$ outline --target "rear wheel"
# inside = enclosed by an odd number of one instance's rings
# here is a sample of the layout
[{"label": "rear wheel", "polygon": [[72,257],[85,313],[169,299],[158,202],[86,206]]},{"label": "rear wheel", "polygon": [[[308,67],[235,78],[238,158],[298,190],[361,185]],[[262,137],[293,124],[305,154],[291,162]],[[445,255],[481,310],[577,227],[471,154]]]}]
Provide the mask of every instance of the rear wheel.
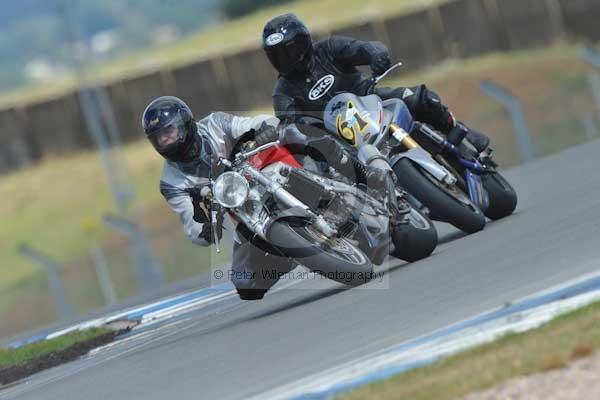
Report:
[{"label": "rear wheel", "polygon": [[489,206],[485,212],[485,215],[490,219],[495,220],[503,218],[513,213],[517,205],[517,195],[515,190],[501,174],[495,171],[494,173],[485,175],[482,178],[483,185],[488,193],[489,199]]},{"label": "rear wheel", "polygon": [[398,225],[393,229],[392,238],[394,245],[394,250],[391,255],[408,262],[416,261],[427,257],[433,252],[437,245],[438,241],[437,231],[433,223],[424,215],[419,211],[411,207],[409,212],[406,216],[406,222]]},{"label": "rear wheel", "polygon": [[373,266],[371,262],[361,250],[348,240],[344,238],[327,238],[304,221],[282,220],[274,223],[270,228],[267,234],[268,241],[286,255],[295,259],[300,263],[313,271],[333,280],[352,286],[357,286],[365,283],[373,278]]},{"label": "rear wheel", "polygon": [[467,196],[455,186],[449,187],[440,183],[434,178],[416,166],[409,159],[401,159],[393,167],[395,173],[401,186],[426,206],[437,219],[447,222],[468,233],[473,233],[482,230],[485,226],[485,216],[477,206],[473,204]]}]

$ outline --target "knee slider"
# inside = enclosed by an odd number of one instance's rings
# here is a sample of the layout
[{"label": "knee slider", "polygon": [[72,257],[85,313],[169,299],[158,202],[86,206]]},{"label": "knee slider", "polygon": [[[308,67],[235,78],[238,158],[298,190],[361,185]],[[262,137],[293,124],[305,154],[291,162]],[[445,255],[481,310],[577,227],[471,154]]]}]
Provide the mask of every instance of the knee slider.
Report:
[{"label": "knee slider", "polygon": [[267,291],[267,289],[237,289],[237,292],[240,298],[240,299],[245,300],[251,301],[252,300],[258,300],[262,299],[265,295]]}]

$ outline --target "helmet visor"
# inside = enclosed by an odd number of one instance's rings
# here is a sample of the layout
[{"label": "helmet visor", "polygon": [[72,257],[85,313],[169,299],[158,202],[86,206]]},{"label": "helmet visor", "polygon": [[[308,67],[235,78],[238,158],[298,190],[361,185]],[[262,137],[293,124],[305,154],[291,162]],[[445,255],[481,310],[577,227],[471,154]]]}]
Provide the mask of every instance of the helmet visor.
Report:
[{"label": "helmet visor", "polygon": [[177,117],[167,125],[152,133],[148,138],[156,150],[161,154],[169,154],[177,151],[180,145],[184,143],[186,136],[186,130],[183,122],[181,118]]},{"label": "helmet visor", "polygon": [[294,37],[290,40],[285,41],[273,46],[266,46],[265,49],[267,56],[272,64],[279,72],[284,73],[290,72],[294,67],[304,60],[311,46],[311,40],[309,35],[299,34]]}]

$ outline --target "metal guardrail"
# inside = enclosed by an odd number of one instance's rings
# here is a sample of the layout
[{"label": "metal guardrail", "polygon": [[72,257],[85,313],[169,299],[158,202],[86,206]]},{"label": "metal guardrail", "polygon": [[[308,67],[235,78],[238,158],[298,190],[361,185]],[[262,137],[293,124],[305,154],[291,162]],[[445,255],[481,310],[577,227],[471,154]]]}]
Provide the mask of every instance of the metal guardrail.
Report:
[{"label": "metal guardrail", "polygon": [[161,286],[163,279],[161,268],[152,256],[143,233],[137,225],[125,218],[118,216],[109,214],[104,216],[104,221],[106,225],[116,229],[129,238],[130,243],[135,265],[137,280],[141,290],[145,292],[156,290]]},{"label": "metal guardrail", "polygon": [[94,264],[96,275],[104,300],[105,305],[112,305],[117,303],[117,297],[114,285],[111,279],[105,254],[100,246],[94,245],[89,252]]},{"label": "metal guardrail", "polygon": [[508,112],[513,126],[513,130],[519,147],[522,161],[526,162],[535,158],[534,149],[531,139],[530,131],[527,125],[520,100],[506,89],[489,81],[482,81],[479,88],[487,95],[495,101],[501,104]]},{"label": "metal guardrail", "polygon": [[53,297],[59,319],[64,320],[68,320],[74,316],[73,310],[66,298],[66,291],[59,273],[60,267],[58,263],[49,256],[31,247],[30,245],[24,243],[19,245],[18,250],[19,254],[32,261],[46,272],[49,284]]},{"label": "metal guardrail", "polygon": [[[589,64],[593,67],[600,69],[600,52],[594,48],[588,46],[580,48],[578,54],[581,59]],[[588,81],[596,106],[599,118],[600,116],[600,74],[596,71],[591,71],[588,76]]]}]

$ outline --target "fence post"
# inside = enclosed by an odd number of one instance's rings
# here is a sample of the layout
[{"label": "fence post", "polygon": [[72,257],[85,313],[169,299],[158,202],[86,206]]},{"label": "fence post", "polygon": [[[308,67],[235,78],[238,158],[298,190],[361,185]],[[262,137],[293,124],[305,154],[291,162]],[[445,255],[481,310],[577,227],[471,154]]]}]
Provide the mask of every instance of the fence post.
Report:
[{"label": "fence post", "polygon": [[587,113],[582,120],[583,127],[586,133],[586,138],[591,141],[591,140],[595,139],[597,133],[593,115],[592,113]]},{"label": "fence post", "polygon": [[[600,52],[592,47],[588,46],[579,49],[579,57],[586,62],[592,66],[600,69]],[[597,71],[592,71],[588,76],[588,81],[596,106],[599,117],[600,115],[600,76]]]},{"label": "fence post", "polygon": [[546,5],[550,18],[550,23],[552,27],[554,35],[558,38],[562,38],[565,37],[565,33],[564,18],[563,14],[562,9],[558,0],[546,0]]},{"label": "fence post", "polygon": [[34,249],[26,243],[18,245],[18,251],[20,255],[32,261],[43,268],[46,271],[50,288],[53,296],[57,312],[60,320],[67,320],[73,317],[74,314],[71,306],[67,301],[65,288],[59,274],[59,267],[58,263],[48,256]]},{"label": "fence post", "polygon": [[597,68],[600,68],[600,52],[590,46],[585,46],[587,47],[581,47],[579,50],[579,56],[585,61]]},{"label": "fence post", "polygon": [[589,84],[596,106],[599,117],[600,115],[600,75],[596,72],[590,72],[588,79]]},{"label": "fence post", "polygon": [[99,285],[104,299],[105,305],[111,305],[116,304],[117,298],[113,283],[111,279],[105,255],[101,247],[97,245],[93,245],[90,251],[90,254],[93,260],[96,274]]},{"label": "fence post", "polygon": [[512,122],[514,132],[519,148],[522,161],[526,162],[534,159],[534,152],[529,129],[527,125],[520,100],[509,92],[508,90],[497,85],[489,81],[482,81],[480,84],[480,90],[495,101],[501,104],[508,112]]},{"label": "fence post", "polygon": [[139,286],[145,292],[153,291],[159,288],[162,282],[162,274],[159,266],[153,258],[147,246],[145,237],[139,227],[125,218],[109,214],[104,216],[104,222],[111,227],[115,228],[123,234],[127,236],[130,242],[133,256],[136,268],[136,274]]},{"label": "fence post", "polygon": [[[88,130],[100,154],[117,208],[121,214],[125,213],[132,197],[133,191],[131,186],[124,177],[125,165],[114,157],[114,148],[120,147],[120,134],[112,106],[105,90],[89,82],[85,63],[90,63],[90,51],[82,37],[81,27],[77,18],[78,4],[73,0],[61,0],[59,3],[69,38],[72,45],[72,54],[73,62],[77,76],[79,89],[77,93],[80,104]],[[77,48],[76,43],[80,43],[84,45]]]}]

